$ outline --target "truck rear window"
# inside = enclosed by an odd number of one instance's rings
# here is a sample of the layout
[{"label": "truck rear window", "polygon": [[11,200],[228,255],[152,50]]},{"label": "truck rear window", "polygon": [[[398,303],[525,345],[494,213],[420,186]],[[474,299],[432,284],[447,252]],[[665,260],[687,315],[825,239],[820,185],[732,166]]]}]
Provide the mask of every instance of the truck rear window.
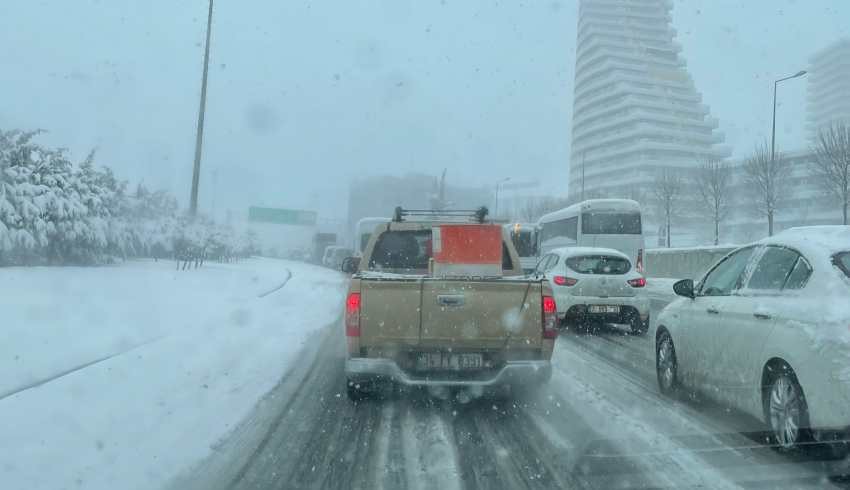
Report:
[{"label": "truck rear window", "polygon": [[617,275],[627,273],[630,269],[631,265],[629,261],[620,257],[599,255],[594,255],[590,256],[577,256],[568,258],[565,262],[568,268],[576,272],[583,274]]},{"label": "truck rear window", "polygon": [[427,272],[429,260],[432,253],[432,235],[431,230],[396,230],[382,233],[375,245],[369,263],[369,269],[378,271],[407,272],[416,272],[420,273]]},{"label": "truck rear window", "polygon": [[[376,243],[369,261],[368,269],[375,271],[384,271],[396,273],[427,273],[429,260],[432,256],[432,230],[396,230],[382,233]],[[513,264],[506,244],[503,241],[502,262],[502,268],[509,271],[513,269]]]}]

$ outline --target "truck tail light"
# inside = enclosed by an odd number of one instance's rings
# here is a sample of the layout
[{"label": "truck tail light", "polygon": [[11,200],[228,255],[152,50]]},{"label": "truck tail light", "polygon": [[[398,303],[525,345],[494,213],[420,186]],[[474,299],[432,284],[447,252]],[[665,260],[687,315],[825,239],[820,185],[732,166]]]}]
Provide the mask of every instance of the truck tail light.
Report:
[{"label": "truck tail light", "polygon": [[346,336],[349,337],[360,337],[360,322],[361,300],[361,293],[350,293],[347,299],[346,304],[345,322]]},{"label": "truck tail light", "polygon": [[646,286],[646,279],[642,277],[638,277],[640,278],[631,279],[626,282],[631,286],[635,288],[641,288]]},{"label": "truck tail light", "polygon": [[636,263],[635,267],[636,271],[642,274],[644,273],[643,249],[639,249],[637,254]]},{"label": "truck tail light", "polygon": [[556,328],[557,318],[557,308],[554,298],[550,296],[542,296],[542,335],[544,339],[555,339],[558,333]]},{"label": "truck tail light", "polygon": [[555,284],[559,286],[574,286],[578,281],[577,279],[569,277],[563,276],[554,276],[552,279]]}]

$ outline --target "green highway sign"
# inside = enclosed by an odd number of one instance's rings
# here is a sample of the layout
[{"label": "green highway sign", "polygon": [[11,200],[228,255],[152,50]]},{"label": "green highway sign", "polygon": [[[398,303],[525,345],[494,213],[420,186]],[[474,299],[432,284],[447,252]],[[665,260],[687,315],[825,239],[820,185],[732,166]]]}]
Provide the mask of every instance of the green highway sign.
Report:
[{"label": "green highway sign", "polygon": [[275,208],[270,208],[251,206],[249,209],[249,221],[254,222],[261,222],[279,224],[294,225],[311,226],[316,224],[317,214],[315,211]]}]

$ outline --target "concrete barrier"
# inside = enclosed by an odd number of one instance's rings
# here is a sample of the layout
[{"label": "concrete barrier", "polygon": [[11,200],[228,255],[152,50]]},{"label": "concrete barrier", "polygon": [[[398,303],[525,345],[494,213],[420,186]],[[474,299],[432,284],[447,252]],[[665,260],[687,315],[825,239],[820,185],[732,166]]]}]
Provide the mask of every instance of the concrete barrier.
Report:
[{"label": "concrete barrier", "polygon": [[708,269],[725,255],[738,247],[735,246],[713,246],[709,247],[651,249],[646,251],[645,265],[645,276],[652,278],[689,278],[698,281]]}]

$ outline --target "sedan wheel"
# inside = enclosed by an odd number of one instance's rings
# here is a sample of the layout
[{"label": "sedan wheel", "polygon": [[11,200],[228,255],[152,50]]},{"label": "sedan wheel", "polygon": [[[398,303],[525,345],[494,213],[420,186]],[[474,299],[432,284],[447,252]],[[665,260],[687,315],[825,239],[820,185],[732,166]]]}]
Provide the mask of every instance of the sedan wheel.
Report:
[{"label": "sedan wheel", "polygon": [[807,419],[807,408],[803,392],[792,373],[787,368],[782,373],[775,377],[769,388],[768,397],[768,418],[775,442],[780,449],[787,450],[794,448],[803,438]]},{"label": "sedan wheel", "polygon": [[668,332],[663,332],[657,341],[656,352],[656,366],[659,388],[662,394],[669,395],[673,394],[677,387],[677,363],[674,345],[671,337]]}]

